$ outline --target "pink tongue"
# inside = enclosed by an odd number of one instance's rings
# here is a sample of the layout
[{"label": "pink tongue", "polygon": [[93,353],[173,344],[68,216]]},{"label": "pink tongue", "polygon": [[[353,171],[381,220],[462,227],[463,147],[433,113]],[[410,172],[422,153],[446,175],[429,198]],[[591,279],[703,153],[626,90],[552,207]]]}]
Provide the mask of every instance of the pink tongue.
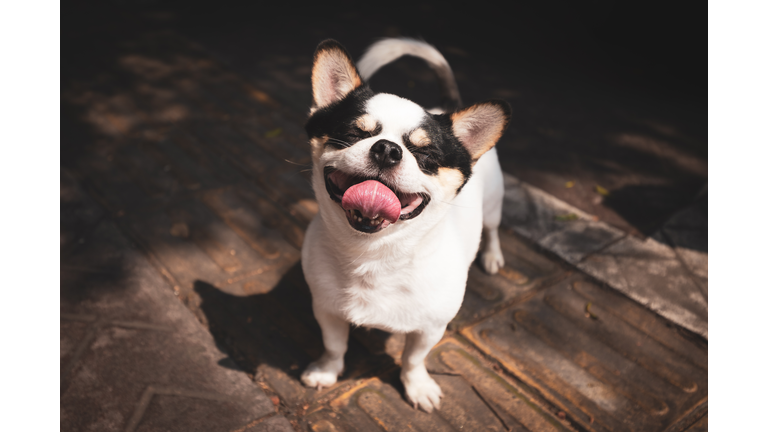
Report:
[{"label": "pink tongue", "polygon": [[387,220],[391,223],[395,223],[400,216],[401,204],[396,195],[387,187],[381,183],[375,180],[368,180],[350,187],[345,192],[342,198],[342,208],[346,210],[358,210],[365,218],[374,219],[377,217],[381,217]]}]

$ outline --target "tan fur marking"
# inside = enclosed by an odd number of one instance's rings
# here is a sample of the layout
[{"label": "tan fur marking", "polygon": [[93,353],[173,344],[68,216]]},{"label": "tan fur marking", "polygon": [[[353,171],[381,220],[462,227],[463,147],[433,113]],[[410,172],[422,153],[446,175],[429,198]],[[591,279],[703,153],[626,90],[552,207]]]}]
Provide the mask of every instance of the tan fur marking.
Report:
[{"label": "tan fur marking", "polygon": [[325,145],[328,140],[328,136],[324,136],[320,137],[315,137],[311,138],[310,142],[312,155],[315,159],[319,158],[323,151],[325,147]]},{"label": "tan fur marking", "polygon": [[443,188],[450,191],[455,194],[458,189],[463,183],[465,179],[463,174],[458,169],[442,167],[438,169],[438,180]]},{"label": "tan fur marking", "polygon": [[356,126],[362,130],[366,132],[372,132],[377,128],[377,123],[375,119],[369,114],[365,114],[356,120]]},{"label": "tan fur marking", "polygon": [[418,128],[409,134],[409,139],[412,144],[417,147],[421,147],[426,146],[431,144],[431,141],[426,131],[425,132],[422,128]]}]

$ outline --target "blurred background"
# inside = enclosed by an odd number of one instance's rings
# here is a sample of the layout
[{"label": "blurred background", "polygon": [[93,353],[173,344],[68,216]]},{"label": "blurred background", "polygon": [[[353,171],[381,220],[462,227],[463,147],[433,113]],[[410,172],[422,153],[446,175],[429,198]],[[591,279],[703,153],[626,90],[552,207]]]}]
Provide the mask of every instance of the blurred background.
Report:
[{"label": "blurred background", "polygon": [[[62,12],[62,163],[69,167],[107,130],[92,115],[97,105],[125,123],[126,130],[135,130],[143,121],[159,122],[165,109],[168,123],[181,120],[184,104],[147,93],[162,73],[139,59],[172,60],[182,55],[181,47],[167,44],[171,34],[238,75],[302,120],[311,102],[309,78],[313,49],[324,38],[338,39],[357,60],[371,42],[385,36],[419,37],[436,46],[453,66],[465,105],[495,97],[507,100],[513,107],[512,123],[498,147],[504,170],[623,230],[641,237],[653,233],[669,216],[695,199],[707,182],[707,82],[704,7],[691,8],[683,2],[621,3],[602,1],[568,2],[474,2],[453,8],[439,2],[347,2],[267,5],[260,2],[213,2],[139,1],[135,2],[72,2]],[[378,73],[372,80],[374,90],[395,93],[429,106],[438,105],[438,93],[433,74],[418,60],[405,58]],[[136,103],[139,97],[151,98],[147,119],[132,118],[123,104]],[[174,118],[171,105],[179,107]]]}]

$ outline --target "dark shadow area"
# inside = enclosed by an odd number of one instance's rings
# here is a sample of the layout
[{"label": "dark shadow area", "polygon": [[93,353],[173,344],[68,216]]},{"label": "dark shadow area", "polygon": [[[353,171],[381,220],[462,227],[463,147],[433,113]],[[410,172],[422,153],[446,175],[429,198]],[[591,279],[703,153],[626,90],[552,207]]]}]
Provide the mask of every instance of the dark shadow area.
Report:
[{"label": "dark shadow area", "polygon": [[[200,297],[200,304],[196,307],[202,314],[218,346],[230,355],[229,359],[222,360],[224,367],[231,367],[230,359],[242,370],[265,379],[273,386],[280,389],[291,388],[286,394],[296,394],[299,399],[316,391],[302,387],[300,376],[306,366],[321,355],[323,351],[321,332],[312,312],[311,295],[304,279],[300,261],[293,266],[269,292],[243,297],[230,295],[203,281],[194,282],[194,292]],[[357,379],[371,376],[394,367],[394,359],[388,352],[387,342],[391,335],[383,331],[353,328],[351,332],[345,370],[340,379]]]},{"label": "dark shadow area", "polygon": [[[107,260],[103,259],[105,252],[103,248],[96,249],[84,246],[71,251],[67,259],[60,263],[60,305],[76,305],[83,302],[98,302],[103,296],[126,290],[128,287],[125,281],[131,273],[120,258],[115,258]],[[90,236],[87,241],[91,242]]]},{"label": "dark shadow area", "polygon": [[105,222],[105,211],[86,194],[78,185],[76,180],[66,171],[62,170],[60,180],[60,298],[62,305],[74,305],[86,301],[97,301],[104,295],[116,291],[122,291],[126,289],[125,281],[131,273],[120,252],[122,248],[121,238],[114,236],[114,232],[109,222]]},{"label": "dark shadow area", "polygon": [[[179,46],[152,45],[152,39],[171,32],[194,43],[205,53],[281,104],[300,128],[311,101],[310,76],[312,52],[319,41],[330,36],[342,42],[356,59],[371,42],[383,36],[420,36],[440,49],[453,67],[466,104],[497,97],[509,101],[513,108],[513,120],[498,147],[504,170],[630,233],[642,236],[659,228],[660,221],[681,208],[679,202],[691,202],[697,189],[689,184],[704,184],[707,174],[706,46],[703,19],[706,9],[666,3],[619,4],[597,1],[575,4],[570,2],[512,3],[504,10],[483,2],[452,9],[430,1],[408,4],[407,13],[402,8],[347,2],[325,5],[290,5],[232,2],[160,1],[126,4],[73,3],[62,10],[62,88],[68,102],[62,102],[62,165],[71,166],[91,152],[107,153],[114,143],[92,135],[82,120],[93,116],[96,106],[111,115],[103,128],[116,129],[137,124],[130,111],[142,110],[139,123],[172,116],[160,92],[137,86],[132,72],[154,73],[160,81],[182,79],[154,67],[157,63],[126,64],[126,55],[168,64],[185,55]],[[418,60],[406,58],[384,68],[371,82],[374,89],[409,97],[426,106],[436,106],[439,94],[431,72]],[[597,185],[619,195],[619,199],[643,199],[643,193],[629,193],[662,184],[655,204],[638,213],[624,203],[613,206],[603,205],[594,190]],[[151,96],[142,106],[132,95]],[[218,100],[222,95],[209,92],[203,99]],[[187,107],[191,101],[176,100],[177,106]],[[573,189],[563,187],[569,181],[576,182]],[[88,93],[109,97],[89,98]]]},{"label": "dark shadow area", "polygon": [[660,186],[629,186],[612,192],[603,199],[603,204],[620,214],[631,224],[639,229],[644,235],[649,236],[655,232],[678,210],[692,204],[690,197],[695,195],[701,188],[701,184],[696,183],[690,185]]},{"label": "dark shadow area", "polygon": [[675,214],[665,223],[660,232],[656,234],[656,239],[670,246],[687,249],[704,253],[708,253],[708,194],[705,193],[686,208]]}]

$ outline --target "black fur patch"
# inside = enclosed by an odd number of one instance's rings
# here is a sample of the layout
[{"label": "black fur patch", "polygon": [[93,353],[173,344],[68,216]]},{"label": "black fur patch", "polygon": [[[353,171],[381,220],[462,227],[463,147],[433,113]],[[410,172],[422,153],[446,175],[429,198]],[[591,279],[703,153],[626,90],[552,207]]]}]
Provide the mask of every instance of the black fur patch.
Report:
[{"label": "black fur patch", "polygon": [[354,122],[365,113],[365,103],[375,95],[366,84],[354,90],[341,100],[318,110],[309,118],[305,126],[305,130],[310,138],[326,136],[330,138],[327,144],[337,148],[342,148],[350,146],[361,140],[375,135],[381,132],[380,124],[373,132],[362,131]]},{"label": "black fur patch", "polygon": [[424,146],[416,146],[410,142],[409,133],[403,135],[403,141],[406,147],[415,157],[422,172],[429,175],[437,175],[439,168],[452,168],[457,169],[464,175],[464,185],[471,175],[472,161],[470,154],[453,134],[452,129],[452,122],[449,115],[441,114],[429,114],[419,127],[426,132],[431,143]]}]

